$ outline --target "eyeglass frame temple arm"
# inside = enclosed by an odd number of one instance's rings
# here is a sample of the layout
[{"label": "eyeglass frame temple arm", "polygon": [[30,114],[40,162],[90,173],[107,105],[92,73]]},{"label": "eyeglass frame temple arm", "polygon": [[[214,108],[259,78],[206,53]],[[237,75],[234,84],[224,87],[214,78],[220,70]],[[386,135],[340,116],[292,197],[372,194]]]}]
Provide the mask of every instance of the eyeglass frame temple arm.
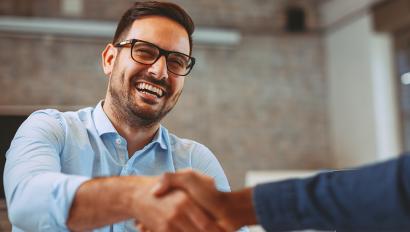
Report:
[{"label": "eyeglass frame temple arm", "polygon": [[115,47],[120,47],[128,44],[132,44],[134,41],[134,39],[129,39],[131,40],[125,40],[118,43],[114,44]]}]

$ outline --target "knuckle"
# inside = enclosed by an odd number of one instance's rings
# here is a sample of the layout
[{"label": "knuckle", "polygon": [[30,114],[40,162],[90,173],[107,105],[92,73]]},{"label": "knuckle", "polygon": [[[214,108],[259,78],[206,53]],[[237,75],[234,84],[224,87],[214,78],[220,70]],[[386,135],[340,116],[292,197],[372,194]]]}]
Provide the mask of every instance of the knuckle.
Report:
[{"label": "knuckle", "polygon": [[184,211],[185,213],[188,208],[189,210],[189,200],[185,199],[178,200],[175,204],[174,207],[170,210],[169,211],[168,217],[167,217],[170,222],[171,220],[171,222],[183,217]]},{"label": "knuckle", "polygon": [[208,178],[209,185],[210,184],[215,185],[215,180],[212,178]]},{"label": "knuckle", "polygon": [[183,208],[181,207],[187,207],[190,203],[191,202],[189,197],[185,194],[181,194],[180,197],[180,198],[178,203],[179,207]]},{"label": "knuckle", "polygon": [[188,171],[185,176],[184,176],[187,181],[194,181],[197,177],[197,173],[194,171],[190,169],[189,171],[188,169]]},{"label": "knuckle", "polygon": [[185,171],[180,174],[183,174],[183,177],[188,178],[194,175],[196,173],[191,169],[185,169],[187,170],[183,170]]},{"label": "knuckle", "polygon": [[171,173],[165,173],[163,174],[162,175],[162,180],[165,181],[171,179],[172,175]]},{"label": "knuckle", "polygon": [[175,209],[179,211],[181,211],[188,206],[189,202],[187,201],[189,200],[183,199],[179,201],[178,201],[175,206]]}]

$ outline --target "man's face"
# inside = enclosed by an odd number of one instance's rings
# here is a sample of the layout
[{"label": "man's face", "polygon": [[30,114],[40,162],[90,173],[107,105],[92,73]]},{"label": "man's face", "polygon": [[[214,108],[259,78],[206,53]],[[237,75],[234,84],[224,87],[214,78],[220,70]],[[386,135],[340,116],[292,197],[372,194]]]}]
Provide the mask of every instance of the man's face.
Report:
[{"label": "man's face", "polygon": [[[132,123],[147,125],[159,122],[175,105],[182,91],[184,83],[184,77],[173,74],[167,71],[166,59],[163,55],[152,65],[141,64],[134,61],[131,56],[131,46],[120,48],[111,48],[118,49],[110,76],[108,91],[107,97],[111,97],[112,106],[110,106],[122,119]],[[181,52],[185,54],[189,54],[190,48],[188,35],[185,29],[177,23],[165,17],[154,16],[150,16],[141,19],[135,20],[127,35],[123,40],[136,39],[143,40],[152,43],[165,50]]]}]

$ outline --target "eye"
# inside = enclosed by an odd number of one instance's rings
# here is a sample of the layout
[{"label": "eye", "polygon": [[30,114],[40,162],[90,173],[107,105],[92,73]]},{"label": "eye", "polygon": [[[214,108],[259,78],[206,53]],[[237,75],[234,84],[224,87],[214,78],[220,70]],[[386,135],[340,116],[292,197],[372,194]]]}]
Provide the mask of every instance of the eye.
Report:
[{"label": "eye", "polygon": [[138,55],[147,56],[153,56],[155,55],[155,51],[154,51],[151,49],[142,48],[138,48],[133,50],[134,54]]},{"label": "eye", "polygon": [[168,57],[168,61],[170,64],[171,65],[178,67],[184,68],[186,67],[188,63],[188,59],[182,55],[176,54],[172,54]]},{"label": "eye", "polygon": [[149,59],[147,60],[155,59],[157,56],[159,52],[157,48],[144,44],[140,44],[136,43],[134,46],[133,51],[133,56],[143,59]]}]

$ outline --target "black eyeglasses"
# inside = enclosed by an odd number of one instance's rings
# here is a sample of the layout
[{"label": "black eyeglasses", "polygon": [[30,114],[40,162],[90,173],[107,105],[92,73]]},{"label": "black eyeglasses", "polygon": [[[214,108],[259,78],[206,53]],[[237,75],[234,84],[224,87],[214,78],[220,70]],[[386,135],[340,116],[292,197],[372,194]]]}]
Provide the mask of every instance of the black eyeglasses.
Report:
[{"label": "black eyeglasses", "polygon": [[181,76],[185,76],[189,74],[193,67],[195,63],[195,58],[179,52],[172,51],[168,51],[161,48],[156,45],[146,41],[135,39],[130,39],[118,43],[113,46],[118,47],[123,47],[127,45],[131,45],[131,56],[133,60],[139,63],[149,65],[154,64],[163,54],[166,59],[166,63],[168,71],[174,74]]}]

